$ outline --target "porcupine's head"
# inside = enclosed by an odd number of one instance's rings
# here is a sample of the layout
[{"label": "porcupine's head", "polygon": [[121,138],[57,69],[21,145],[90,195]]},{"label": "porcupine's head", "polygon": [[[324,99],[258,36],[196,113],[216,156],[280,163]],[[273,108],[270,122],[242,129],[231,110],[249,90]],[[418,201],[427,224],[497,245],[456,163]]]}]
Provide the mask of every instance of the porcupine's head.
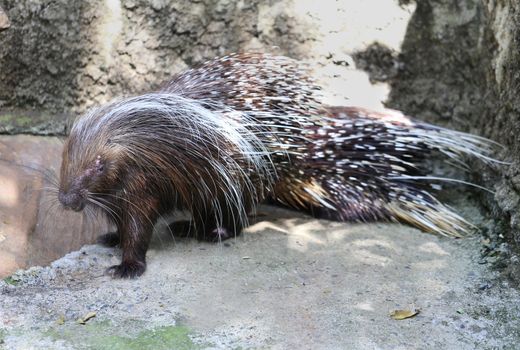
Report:
[{"label": "porcupine's head", "polygon": [[74,124],[63,148],[58,199],[65,208],[80,212],[89,201],[89,196],[94,193],[102,193],[115,187],[118,179],[122,174],[124,153],[118,145],[112,142],[109,126],[100,122],[108,111],[109,106],[93,110],[79,118]]},{"label": "porcupine's head", "polygon": [[163,208],[183,208],[194,214],[208,206],[214,208],[215,215],[220,215],[223,206],[236,209],[241,220],[247,220],[247,206],[243,198],[260,198],[265,189],[269,190],[272,169],[267,152],[255,133],[247,129],[247,116],[234,111],[216,106],[210,110],[199,102],[169,93],[150,93],[121,100],[92,111],[78,119],[73,126],[63,152],[59,200],[65,207],[78,211],[90,204],[109,211],[118,206],[116,201],[134,202],[145,192],[158,200]]}]

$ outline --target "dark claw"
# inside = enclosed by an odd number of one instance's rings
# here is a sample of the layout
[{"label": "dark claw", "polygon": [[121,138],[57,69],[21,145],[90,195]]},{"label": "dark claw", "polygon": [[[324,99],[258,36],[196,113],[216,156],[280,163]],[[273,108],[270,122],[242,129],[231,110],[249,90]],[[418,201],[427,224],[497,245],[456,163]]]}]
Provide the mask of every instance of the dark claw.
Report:
[{"label": "dark claw", "polygon": [[146,263],[142,262],[134,262],[130,263],[122,263],[119,265],[115,265],[110,267],[106,270],[106,274],[114,278],[127,278],[131,279],[136,278],[140,276],[145,272],[146,268]]},{"label": "dark claw", "polygon": [[112,232],[98,236],[96,242],[101,245],[108,247],[114,247],[120,244],[120,236],[115,232]]}]

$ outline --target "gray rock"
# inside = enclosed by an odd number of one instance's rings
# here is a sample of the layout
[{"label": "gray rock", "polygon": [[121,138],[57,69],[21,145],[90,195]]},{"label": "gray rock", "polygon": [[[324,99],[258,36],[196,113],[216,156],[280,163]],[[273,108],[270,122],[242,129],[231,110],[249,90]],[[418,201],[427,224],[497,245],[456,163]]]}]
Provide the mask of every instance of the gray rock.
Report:
[{"label": "gray rock", "polygon": [[[511,162],[511,166],[486,167],[481,164],[471,163],[471,181],[483,183],[496,192],[494,196],[481,195],[482,200],[494,219],[489,228],[489,234],[500,240],[499,235],[505,236],[512,244],[513,256],[519,252],[520,232],[520,209],[519,194],[520,128],[520,74],[518,68],[520,61],[520,3],[516,1],[497,2],[480,0],[442,1],[417,1],[417,8],[409,24],[400,57],[401,66],[393,82],[388,105],[428,121],[492,138],[507,148],[496,156]],[[516,264],[510,264],[511,276],[520,284],[520,275]]]}]

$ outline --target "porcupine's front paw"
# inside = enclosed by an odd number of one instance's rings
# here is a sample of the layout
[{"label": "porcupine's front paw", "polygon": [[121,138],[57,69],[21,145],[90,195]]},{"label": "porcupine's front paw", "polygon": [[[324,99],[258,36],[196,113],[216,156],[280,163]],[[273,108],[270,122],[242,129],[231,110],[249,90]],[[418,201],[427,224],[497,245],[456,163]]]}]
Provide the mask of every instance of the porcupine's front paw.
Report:
[{"label": "porcupine's front paw", "polygon": [[144,262],[134,261],[136,262],[124,262],[119,265],[115,265],[110,267],[106,270],[106,274],[114,278],[128,278],[132,279],[141,276],[145,272],[146,268],[146,263]]},{"label": "porcupine's front paw", "polygon": [[120,237],[118,233],[116,232],[110,232],[110,233],[99,235],[96,241],[96,243],[107,247],[114,247],[120,244]]}]

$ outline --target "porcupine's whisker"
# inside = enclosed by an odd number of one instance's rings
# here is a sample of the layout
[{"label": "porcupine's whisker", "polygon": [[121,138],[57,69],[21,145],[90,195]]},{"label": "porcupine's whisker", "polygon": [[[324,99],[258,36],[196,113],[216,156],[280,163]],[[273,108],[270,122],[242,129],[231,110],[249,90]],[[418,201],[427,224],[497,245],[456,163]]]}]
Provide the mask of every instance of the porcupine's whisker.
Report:
[{"label": "porcupine's whisker", "polygon": [[[102,208],[107,211],[115,215],[117,215],[117,219],[121,220],[120,216],[114,211],[110,209],[108,205],[106,204],[110,203],[100,196],[109,196],[115,198],[115,199],[124,201],[129,204],[139,212],[145,216],[148,221],[153,227],[155,223],[150,220],[145,214],[141,208],[136,204],[125,198],[112,194],[107,194],[90,192],[89,195],[94,196],[98,202],[98,204],[102,204],[103,206]],[[161,239],[161,245],[165,246],[164,245],[164,244]],[[171,234],[174,235],[173,234],[169,228]],[[112,217],[115,219],[114,215]]]},{"label": "porcupine's whisker", "polygon": [[88,203],[90,203],[100,208],[112,218],[113,222],[118,222],[119,219],[120,221],[120,216],[113,210],[110,208],[105,204],[98,200],[91,197],[87,197],[86,199]]},{"label": "porcupine's whisker", "polygon": [[[49,203],[41,204],[39,209],[42,213],[38,213],[38,221],[39,221],[42,217],[41,222],[36,223],[45,227],[46,227],[48,222],[52,219],[50,213],[54,213],[57,208],[55,204],[56,203],[51,202]],[[41,207],[45,208],[42,211]],[[45,234],[44,230],[43,233]]]},{"label": "porcupine's whisker", "polygon": [[129,204],[134,208],[139,211],[142,212],[142,210],[139,206],[127,199],[116,195],[110,194],[105,194],[99,193],[89,192],[90,197],[88,198],[95,200],[97,205],[101,204],[103,209],[111,213],[116,216],[115,217],[113,216],[114,219],[121,220],[121,219],[120,215],[116,213],[113,209],[111,209],[108,205],[110,202],[102,197],[103,196],[107,196],[114,197],[115,199],[124,201]]}]

